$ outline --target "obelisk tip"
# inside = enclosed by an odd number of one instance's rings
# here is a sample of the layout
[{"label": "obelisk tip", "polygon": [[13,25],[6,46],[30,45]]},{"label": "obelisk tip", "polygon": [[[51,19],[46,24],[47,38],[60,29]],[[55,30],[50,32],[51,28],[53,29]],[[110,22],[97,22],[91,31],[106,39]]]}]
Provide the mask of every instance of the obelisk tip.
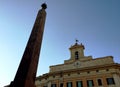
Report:
[{"label": "obelisk tip", "polygon": [[45,3],[44,3],[41,5],[42,9],[46,9],[47,8],[47,4]]}]

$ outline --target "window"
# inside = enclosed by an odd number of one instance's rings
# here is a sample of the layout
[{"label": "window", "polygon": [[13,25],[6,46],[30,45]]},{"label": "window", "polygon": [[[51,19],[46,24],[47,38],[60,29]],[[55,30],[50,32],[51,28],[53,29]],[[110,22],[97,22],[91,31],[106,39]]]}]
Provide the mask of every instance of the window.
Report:
[{"label": "window", "polygon": [[99,79],[96,81],[98,82],[98,86],[102,86],[102,81],[103,80]]},{"label": "window", "polygon": [[91,71],[86,72],[89,74],[90,72]]},{"label": "window", "polygon": [[72,87],[72,82],[68,82],[67,85],[67,87]]},{"label": "window", "polygon": [[55,78],[55,75],[53,75],[53,78]]},{"label": "window", "polygon": [[70,76],[70,74],[67,75]]},{"label": "window", "polygon": [[87,86],[89,87],[93,87],[94,85],[93,80],[87,80]]},{"label": "window", "polygon": [[112,78],[107,78],[106,81],[107,79],[107,84],[110,85],[115,84],[114,79]]},{"label": "window", "polygon": [[61,75],[60,73],[60,77],[63,77],[62,73]]},{"label": "window", "polygon": [[99,72],[99,70],[96,70],[96,72]]},{"label": "window", "polygon": [[63,87],[63,83],[60,83],[60,87]]},{"label": "window", "polygon": [[77,87],[83,87],[82,81],[77,81],[76,84]]},{"label": "window", "polygon": [[75,59],[77,60],[79,58],[78,51],[76,51],[75,54]]},{"label": "window", "polygon": [[109,71],[109,69],[106,69],[106,71]]},{"label": "window", "polygon": [[51,84],[51,87],[56,87],[56,84]]}]

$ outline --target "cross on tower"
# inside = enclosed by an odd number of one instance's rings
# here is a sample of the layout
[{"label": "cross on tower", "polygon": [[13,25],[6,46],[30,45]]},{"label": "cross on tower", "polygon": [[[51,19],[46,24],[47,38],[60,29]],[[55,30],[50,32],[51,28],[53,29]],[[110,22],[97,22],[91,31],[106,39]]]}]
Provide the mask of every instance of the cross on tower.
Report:
[{"label": "cross on tower", "polygon": [[80,41],[76,39],[76,43],[78,43]]}]

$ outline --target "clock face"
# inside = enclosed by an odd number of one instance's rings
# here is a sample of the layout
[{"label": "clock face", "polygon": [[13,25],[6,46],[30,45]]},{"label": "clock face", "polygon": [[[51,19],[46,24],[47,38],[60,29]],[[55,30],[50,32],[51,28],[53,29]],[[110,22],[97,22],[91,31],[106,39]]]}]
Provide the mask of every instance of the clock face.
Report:
[{"label": "clock face", "polygon": [[80,62],[78,61],[77,60],[74,64],[74,66],[78,68],[80,66]]}]

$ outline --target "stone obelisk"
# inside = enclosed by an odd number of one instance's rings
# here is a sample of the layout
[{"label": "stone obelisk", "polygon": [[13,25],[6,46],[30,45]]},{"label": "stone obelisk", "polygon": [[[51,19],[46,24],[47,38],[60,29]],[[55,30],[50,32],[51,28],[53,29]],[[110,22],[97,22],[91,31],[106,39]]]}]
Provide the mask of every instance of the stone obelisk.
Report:
[{"label": "stone obelisk", "polygon": [[46,10],[47,6],[45,3],[40,6],[42,7],[38,12],[38,14],[33,27],[31,34],[26,47],[21,61],[19,66],[15,77],[13,83],[12,81],[9,87],[35,87],[35,81],[37,69],[39,58],[41,48],[42,40],[44,29],[45,21],[46,17],[46,13],[45,8]]}]

